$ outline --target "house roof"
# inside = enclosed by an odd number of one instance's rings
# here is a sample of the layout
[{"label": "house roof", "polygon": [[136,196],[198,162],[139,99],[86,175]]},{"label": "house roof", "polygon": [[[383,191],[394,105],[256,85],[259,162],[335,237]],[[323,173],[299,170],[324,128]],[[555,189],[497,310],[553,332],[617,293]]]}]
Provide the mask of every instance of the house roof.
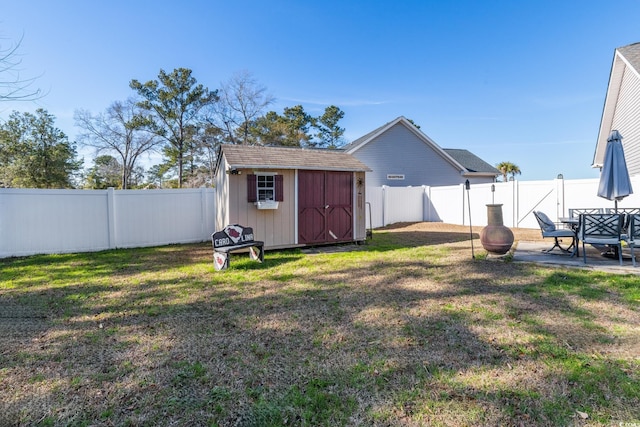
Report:
[{"label": "house roof", "polygon": [[615,49],[610,75],[600,127],[593,160],[592,167],[602,167],[608,137],[612,130],[616,106],[622,86],[623,78],[627,72],[631,72],[638,78],[640,78],[640,43],[636,43],[621,47]]},{"label": "house roof", "polygon": [[[250,146],[225,144],[220,146],[220,152],[218,163],[224,154],[229,167],[234,168],[277,169],[299,169],[318,170],[351,171],[362,172],[370,170],[367,166],[346,152],[334,150],[284,147]],[[216,173],[218,168],[219,162],[216,167]]]},{"label": "house roof", "polygon": [[349,153],[353,153],[375,139],[377,137],[396,125],[401,124],[416,135],[420,140],[430,147],[436,152],[446,161],[463,173],[467,170],[465,168],[448,154],[416,126],[403,116],[401,116],[384,125],[342,147],[342,149]]},{"label": "house roof", "polygon": [[401,116],[395,119],[342,147],[342,149],[349,153],[353,153],[371,141],[397,124],[402,124],[413,133],[422,141],[429,146],[445,160],[459,170],[462,175],[500,175],[499,171],[473,154],[466,150],[460,149],[443,149],[416,126],[403,116]]},{"label": "house roof", "polygon": [[494,175],[501,175],[500,171],[491,165],[467,150],[463,149],[446,149],[442,149],[470,172],[474,173]]},{"label": "house roof", "polygon": [[620,53],[629,63],[632,66],[637,70],[640,70],[640,43],[634,43],[617,49]]}]

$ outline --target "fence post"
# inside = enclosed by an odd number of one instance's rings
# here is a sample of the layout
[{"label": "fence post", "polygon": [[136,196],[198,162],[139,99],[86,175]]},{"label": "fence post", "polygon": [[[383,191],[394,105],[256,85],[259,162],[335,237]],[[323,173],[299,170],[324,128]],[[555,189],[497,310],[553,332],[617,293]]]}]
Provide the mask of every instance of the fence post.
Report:
[{"label": "fence post", "polygon": [[466,225],[466,219],[467,213],[465,212],[469,211],[469,216],[470,214],[470,208],[468,209],[467,210],[468,200],[465,199],[465,192],[466,188],[464,183],[458,184],[458,185],[461,190],[462,200],[462,225]]},{"label": "fence post", "polygon": [[109,187],[106,194],[107,196],[107,202],[108,234],[109,248],[113,249],[117,247],[116,236],[116,222],[115,195],[115,191],[113,187]]},{"label": "fence post", "polygon": [[511,185],[511,209],[510,224],[504,224],[510,227],[519,227],[519,220],[518,222],[520,208],[519,187],[519,181],[515,179],[511,179],[507,182]]},{"label": "fence post", "polygon": [[428,192],[428,187],[425,185],[422,186],[423,190],[423,221],[429,221],[430,216],[430,212],[428,196],[427,190]]},{"label": "fence post", "polygon": [[205,186],[200,186],[200,193],[201,215],[201,234],[206,240],[207,228],[206,230],[207,224],[207,195]]},{"label": "fence post", "polygon": [[382,214],[382,222],[383,226],[387,225],[386,221],[388,217],[387,199],[386,194],[386,190],[387,186],[383,184],[382,189],[382,203],[383,207]]},{"label": "fence post", "polygon": [[565,206],[564,183],[564,179],[563,174],[558,174],[556,181],[556,190],[557,208],[556,212],[557,216],[556,219],[558,220],[562,217],[569,216],[565,214]]}]

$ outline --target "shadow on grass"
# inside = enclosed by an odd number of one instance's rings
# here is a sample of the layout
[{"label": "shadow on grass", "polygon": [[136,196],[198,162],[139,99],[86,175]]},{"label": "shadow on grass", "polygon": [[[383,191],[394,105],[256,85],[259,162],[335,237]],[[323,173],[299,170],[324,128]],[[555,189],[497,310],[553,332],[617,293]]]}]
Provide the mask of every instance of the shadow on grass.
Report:
[{"label": "shadow on grass", "polygon": [[[410,237],[398,231],[362,248],[372,256],[354,261],[349,253],[326,269],[320,268],[327,258],[306,256],[297,251],[268,252],[263,265],[236,254],[228,271],[214,272],[209,247],[184,246],[185,254],[123,252],[110,260],[99,253],[94,259],[64,258],[45,264],[14,266],[0,274],[3,283],[17,283],[16,287],[4,290],[4,299],[47,311],[54,334],[46,339],[40,331],[16,341],[0,354],[4,386],[0,386],[2,417],[22,416],[25,425],[42,419],[54,424],[152,424],[333,425],[368,424],[566,425],[575,423],[576,410],[588,412],[594,424],[637,419],[640,384],[634,363],[623,358],[592,355],[603,344],[624,345],[594,319],[601,318],[618,325],[624,322],[587,305],[596,302],[633,312],[638,304],[623,297],[633,279],[624,277],[613,283],[604,275],[538,269],[528,266],[482,261],[455,263],[444,254],[411,259],[390,259],[388,252],[413,246],[401,243]],[[437,239],[430,231],[417,235],[423,242]],[[447,244],[463,241],[461,236],[448,237]],[[128,271],[118,267],[132,258]],[[80,265],[93,272],[76,272]],[[9,395],[9,386],[19,387]],[[63,410],[73,404],[74,412]]]},{"label": "shadow on grass", "polygon": [[285,264],[291,263],[299,260],[306,256],[298,251],[284,250],[279,251],[266,251],[264,261],[261,263],[250,259],[248,253],[235,253],[231,254],[229,270],[243,270],[247,271],[254,270],[263,270],[267,271]]}]

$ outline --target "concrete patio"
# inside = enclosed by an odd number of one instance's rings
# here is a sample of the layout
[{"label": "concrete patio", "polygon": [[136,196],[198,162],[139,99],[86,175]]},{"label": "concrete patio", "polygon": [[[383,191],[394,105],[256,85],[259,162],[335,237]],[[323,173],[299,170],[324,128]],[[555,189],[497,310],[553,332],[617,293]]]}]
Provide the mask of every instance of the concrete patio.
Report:
[{"label": "concrete patio", "polygon": [[513,262],[525,262],[574,268],[593,269],[612,273],[625,274],[633,274],[640,275],[640,251],[635,251],[637,267],[633,266],[628,248],[623,249],[623,264],[621,267],[618,259],[602,256],[601,251],[587,244],[587,264],[584,263],[582,253],[582,245],[580,245],[580,255],[575,258],[563,253],[556,248],[553,252],[549,253],[542,252],[552,246],[552,241],[518,241],[513,254]]}]

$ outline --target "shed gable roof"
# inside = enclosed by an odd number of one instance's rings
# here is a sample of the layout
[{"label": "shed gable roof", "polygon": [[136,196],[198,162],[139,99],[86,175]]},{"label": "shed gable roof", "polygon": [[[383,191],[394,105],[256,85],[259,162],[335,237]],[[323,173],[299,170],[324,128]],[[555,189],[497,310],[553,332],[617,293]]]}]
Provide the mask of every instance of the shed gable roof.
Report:
[{"label": "shed gable roof", "polygon": [[333,150],[279,147],[232,145],[220,145],[220,160],[224,156],[229,167],[236,168],[275,169],[298,169],[321,170],[348,171],[364,172],[370,170],[367,166],[346,152]]},{"label": "shed gable roof", "polygon": [[630,72],[636,79],[640,79],[640,43],[636,43],[621,47],[615,49],[610,75],[600,126],[593,159],[592,167],[602,167],[608,137],[612,130],[616,108],[625,74]]}]

